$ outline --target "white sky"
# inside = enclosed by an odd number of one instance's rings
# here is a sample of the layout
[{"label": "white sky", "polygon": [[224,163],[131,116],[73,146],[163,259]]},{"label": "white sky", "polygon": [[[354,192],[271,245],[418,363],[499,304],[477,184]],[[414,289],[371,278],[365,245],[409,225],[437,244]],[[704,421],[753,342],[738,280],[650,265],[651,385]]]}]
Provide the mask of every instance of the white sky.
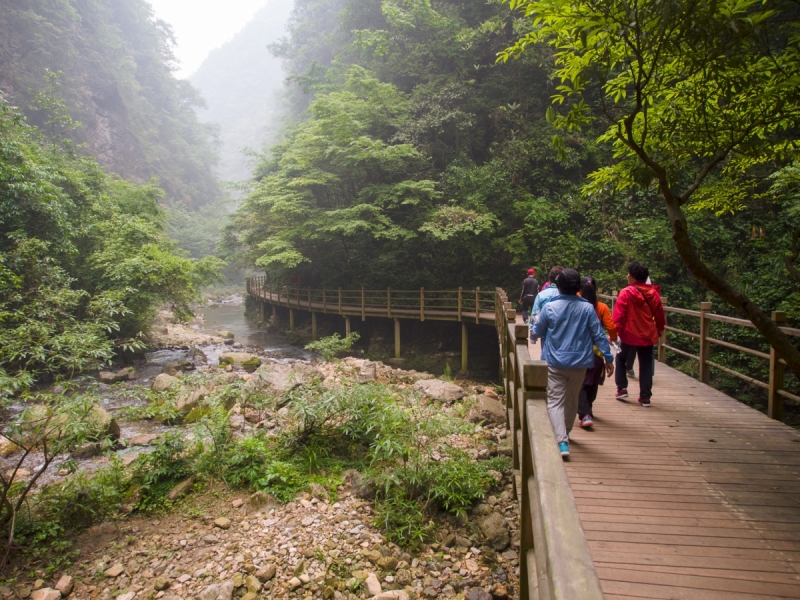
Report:
[{"label": "white sky", "polygon": [[179,63],[179,69],[176,73],[177,78],[186,78],[198,69],[211,50],[217,48],[229,40],[247,24],[258,9],[265,5],[267,0],[149,0],[156,16],[171,25],[177,41],[177,46],[174,51]]}]

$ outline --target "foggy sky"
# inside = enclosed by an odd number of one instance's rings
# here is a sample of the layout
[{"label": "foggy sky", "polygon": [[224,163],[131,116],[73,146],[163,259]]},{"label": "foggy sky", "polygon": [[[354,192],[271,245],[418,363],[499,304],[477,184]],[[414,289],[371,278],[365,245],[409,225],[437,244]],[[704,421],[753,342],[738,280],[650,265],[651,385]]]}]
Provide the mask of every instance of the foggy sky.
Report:
[{"label": "foggy sky", "polygon": [[150,0],[156,17],[165,21],[171,25],[177,41],[177,47],[173,49],[179,61],[179,69],[175,75],[180,78],[185,78],[197,70],[210,51],[218,47],[230,39],[250,21],[256,11],[266,4],[266,0]]}]

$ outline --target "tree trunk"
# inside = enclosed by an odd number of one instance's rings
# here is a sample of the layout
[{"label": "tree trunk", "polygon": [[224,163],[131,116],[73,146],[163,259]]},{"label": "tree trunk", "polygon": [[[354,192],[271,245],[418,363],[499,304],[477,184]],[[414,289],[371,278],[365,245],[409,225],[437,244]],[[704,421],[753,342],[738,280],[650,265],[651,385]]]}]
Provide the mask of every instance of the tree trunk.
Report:
[{"label": "tree trunk", "polygon": [[691,241],[688,230],[688,224],[676,198],[666,198],[668,216],[671,223],[673,240],[678,252],[689,271],[706,287],[744,315],[756,328],[783,359],[799,379],[800,377],[800,351],[793,346],[788,336],[771,320],[770,316],[763,311],[744,294],[710,269],[703,261]]}]

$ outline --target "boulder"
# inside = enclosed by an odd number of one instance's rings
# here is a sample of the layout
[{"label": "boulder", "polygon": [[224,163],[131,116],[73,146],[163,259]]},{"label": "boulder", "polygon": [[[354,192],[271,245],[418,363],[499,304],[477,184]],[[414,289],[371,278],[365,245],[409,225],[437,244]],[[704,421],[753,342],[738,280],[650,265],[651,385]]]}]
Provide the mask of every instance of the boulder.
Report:
[{"label": "boulder", "polygon": [[130,439],[129,444],[131,446],[146,446],[151,444],[161,436],[158,434],[140,434]]},{"label": "boulder", "polygon": [[203,365],[207,364],[208,359],[204,352],[200,349],[196,347],[190,347],[190,348],[187,354],[187,359],[191,361],[195,365]]},{"label": "boulder", "polygon": [[135,379],[138,375],[134,368],[130,367],[116,371],[99,371],[98,378],[100,383],[111,384]]},{"label": "boulder", "polygon": [[220,365],[231,365],[236,368],[237,367],[252,373],[261,365],[261,359],[257,356],[249,353],[241,352],[225,352],[220,355],[219,360]]},{"label": "boulder", "polygon": [[91,425],[93,430],[97,433],[99,438],[109,437],[115,441],[120,438],[120,428],[117,422],[108,411],[98,404],[93,404],[90,408],[86,416],[85,421]]},{"label": "boulder", "polygon": [[261,366],[246,383],[244,387],[248,391],[255,391],[268,390],[277,395],[281,395],[299,386],[310,385],[313,381],[323,379],[322,373],[313,366],[302,363],[281,364],[275,363],[269,363]]},{"label": "boulder", "polygon": [[187,493],[193,485],[196,479],[196,475],[193,474],[176,484],[170,491],[167,496],[168,500],[172,501],[176,500]]},{"label": "boulder", "polygon": [[226,340],[233,340],[235,336],[233,332],[225,330],[221,330],[223,331],[218,331],[217,334],[221,337]]},{"label": "boulder", "polygon": [[311,483],[309,486],[309,492],[313,497],[323,501],[328,502],[330,498],[329,494],[326,488],[320,484],[316,483]]},{"label": "boulder", "polygon": [[181,415],[185,417],[194,409],[197,408],[204,399],[210,392],[204,385],[191,390],[188,395],[181,395],[176,400],[176,408]]},{"label": "boulder", "polygon": [[8,458],[20,450],[22,448],[16,444],[12,441],[6,438],[0,438],[0,457],[4,458]]},{"label": "boulder", "polygon": [[[59,429],[61,425],[66,423],[67,415],[53,415],[52,409],[46,405],[33,405],[24,411],[22,415],[22,429],[28,432],[33,432],[40,427],[46,427],[49,432],[49,439],[61,439],[66,433],[65,429]],[[120,436],[120,429],[118,423],[107,410],[97,403],[90,405],[83,420],[89,425],[88,435],[89,439],[94,440],[109,437],[116,441]]]},{"label": "boulder", "polygon": [[281,505],[276,498],[270,494],[260,491],[255,491],[249,498],[249,506],[258,511],[264,508],[276,508]]},{"label": "boulder", "polygon": [[496,512],[493,512],[479,521],[480,528],[487,541],[488,545],[498,551],[502,551],[509,545],[510,539],[509,528],[508,524],[503,516]]},{"label": "boulder", "polygon": [[195,364],[188,360],[182,359],[182,360],[167,362],[162,368],[162,372],[172,376],[176,376],[179,373],[190,371],[195,369]]},{"label": "boulder", "polygon": [[180,385],[180,381],[175,377],[165,373],[161,373],[154,378],[150,389],[155,392],[162,392],[171,389]]},{"label": "boulder", "polygon": [[506,421],[506,409],[500,401],[487,395],[481,395],[476,398],[475,403],[470,411],[468,418],[472,423],[484,423],[489,426],[498,426],[505,425]]},{"label": "boulder", "polygon": [[422,392],[426,397],[443,402],[450,403],[465,397],[466,393],[461,387],[455,384],[436,379],[428,379],[426,380],[420,380],[413,384],[413,388]]}]

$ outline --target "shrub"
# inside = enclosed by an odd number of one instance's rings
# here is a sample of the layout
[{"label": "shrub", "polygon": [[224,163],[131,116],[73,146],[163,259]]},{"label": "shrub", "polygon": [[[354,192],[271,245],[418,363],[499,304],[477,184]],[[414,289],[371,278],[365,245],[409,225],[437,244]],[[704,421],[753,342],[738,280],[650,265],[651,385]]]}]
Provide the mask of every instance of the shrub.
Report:
[{"label": "shrub", "polygon": [[337,332],[332,335],[306,345],[304,349],[320,354],[324,360],[329,361],[333,359],[338,353],[350,351],[355,342],[359,340],[360,336],[357,332],[353,332],[342,339]]}]

